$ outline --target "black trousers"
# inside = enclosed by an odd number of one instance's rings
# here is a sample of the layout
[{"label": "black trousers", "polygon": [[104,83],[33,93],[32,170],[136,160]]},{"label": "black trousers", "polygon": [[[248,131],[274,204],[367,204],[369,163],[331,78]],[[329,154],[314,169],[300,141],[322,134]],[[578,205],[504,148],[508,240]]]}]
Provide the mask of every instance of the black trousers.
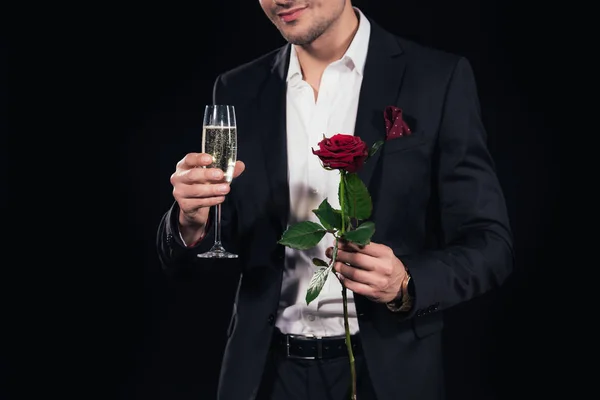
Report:
[{"label": "black trousers", "polygon": [[[268,357],[261,385],[256,400],[349,400],[351,391],[351,378],[350,363],[348,357],[342,357],[318,360],[305,360],[288,358],[280,352],[272,350]],[[377,400],[372,386],[366,364],[361,353],[355,356],[357,378],[357,400]]]}]

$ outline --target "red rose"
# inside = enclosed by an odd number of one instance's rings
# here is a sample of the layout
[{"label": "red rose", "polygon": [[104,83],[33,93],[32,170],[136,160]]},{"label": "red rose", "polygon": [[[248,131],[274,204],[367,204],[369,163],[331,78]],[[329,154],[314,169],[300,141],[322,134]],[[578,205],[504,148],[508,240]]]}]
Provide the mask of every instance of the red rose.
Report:
[{"label": "red rose", "polygon": [[359,137],[346,134],[337,134],[329,138],[325,138],[318,143],[319,150],[312,149],[313,154],[317,155],[320,159],[324,167],[332,169],[339,169],[347,171],[349,173],[354,173],[360,169],[368,155],[368,151],[366,143],[362,141]]}]

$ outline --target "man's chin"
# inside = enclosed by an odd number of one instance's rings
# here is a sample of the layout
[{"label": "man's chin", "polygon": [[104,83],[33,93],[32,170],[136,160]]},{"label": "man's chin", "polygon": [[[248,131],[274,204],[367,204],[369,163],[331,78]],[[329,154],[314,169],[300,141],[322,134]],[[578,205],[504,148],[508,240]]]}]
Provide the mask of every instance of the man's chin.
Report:
[{"label": "man's chin", "polygon": [[284,39],[288,42],[295,45],[301,45],[299,46],[310,44],[315,39],[312,35],[305,33],[295,32],[291,32],[288,30],[280,30],[281,33]]},{"label": "man's chin", "polygon": [[302,46],[310,44],[311,43],[307,41],[302,38],[290,37],[284,37],[285,40],[289,43],[293,45]]}]

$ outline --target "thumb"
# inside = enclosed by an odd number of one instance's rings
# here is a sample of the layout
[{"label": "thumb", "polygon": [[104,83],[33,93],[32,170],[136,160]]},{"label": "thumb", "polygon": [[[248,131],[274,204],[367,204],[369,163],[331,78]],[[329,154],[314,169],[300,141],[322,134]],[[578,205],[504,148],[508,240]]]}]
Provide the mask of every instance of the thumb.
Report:
[{"label": "thumb", "polygon": [[234,178],[238,177],[245,169],[245,164],[241,161],[237,161],[235,167],[233,175]]}]

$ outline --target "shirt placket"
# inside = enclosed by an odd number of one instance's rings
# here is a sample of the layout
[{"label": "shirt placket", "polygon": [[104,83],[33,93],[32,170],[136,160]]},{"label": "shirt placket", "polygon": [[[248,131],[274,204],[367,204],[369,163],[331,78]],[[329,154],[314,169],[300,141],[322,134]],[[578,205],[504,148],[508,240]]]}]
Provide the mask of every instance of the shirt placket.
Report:
[{"label": "shirt placket", "polygon": [[[321,80],[320,89],[309,131],[309,137],[310,147],[317,149],[317,144],[323,139],[323,135],[329,137],[335,133],[330,131],[331,114],[335,109],[334,98],[335,100],[335,88],[339,78],[339,74],[331,64],[324,72]],[[313,155],[309,148],[309,154],[311,158],[309,162],[309,185],[313,193],[321,200],[325,197],[327,181],[327,174],[332,172],[324,169],[318,157]]]}]

